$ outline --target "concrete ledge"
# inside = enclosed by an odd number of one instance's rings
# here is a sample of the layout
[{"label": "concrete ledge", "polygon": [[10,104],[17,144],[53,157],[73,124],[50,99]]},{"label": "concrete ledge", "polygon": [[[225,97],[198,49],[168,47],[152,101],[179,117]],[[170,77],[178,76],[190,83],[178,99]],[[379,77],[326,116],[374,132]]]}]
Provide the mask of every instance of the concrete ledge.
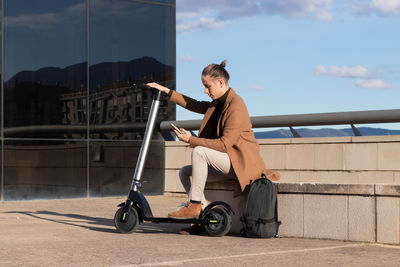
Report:
[{"label": "concrete ledge", "polygon": [[356,136],[334,137],[314,137],[292,138],[281,138],[257,139],[260,144],[273,144],[280,143],[284,144],[307,143],[313,144],[316,143],[364,143],[387,142],[400,142],[400,135],[384,135],[382,136]]},{"label": "concrete ledge", "polygon": [[236,185],[238,185],[238,184],[237,180],[232,179],[232,180],[219,181],[215,182],[207,182],[206,185],[206,190],[217,190],[230,191],[234,191]]},{"label": "concrete ledge", "polygon": [[289,193],[312,194],[324,194],[347,195],[367,195],[371,196],[374,195],[374,184],[332,184],[310,183],[277,183],[278,191],[280,193]]},{"label": "concrete ledge", "polygon": [[[278,182],[277,185],[278,193],[282,194],[289,193],[293,194],[297,193],[302,194],[317,194],[352,195],[373,196],[377,195],[392,196],[400,196],[400,184],[346,184],[314,183],[294,183]],[[205,185],[207,190],[218,190],[233,191],[237,183],[237,180],[227,180],[225,181],[213,182],[209,182]]]},{"label": "concrete ledge", "polygon": [[400,140],[400,135],[386,135],[384,136],[352,136],[351,138],[351,142],[355,143],[368,142],[399,142]]},{"label": "concrete ledge", "polygon": [[393,196],[400,197],[400,184],[375,184],[375,195],[382,196]]}]

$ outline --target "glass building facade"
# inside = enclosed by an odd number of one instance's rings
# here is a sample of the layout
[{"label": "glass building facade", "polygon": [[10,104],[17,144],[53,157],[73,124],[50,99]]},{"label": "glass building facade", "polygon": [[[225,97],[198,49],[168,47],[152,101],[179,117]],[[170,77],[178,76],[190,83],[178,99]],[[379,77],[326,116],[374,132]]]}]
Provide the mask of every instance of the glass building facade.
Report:
[{"label": "glass building facade", "polygon": [[[176,44],[175,21],[175,0],[1,0],[1,186],[1,201],[31,199],[121,195],[128,192],[139,152],[143,133],[143,127],[146,123],[152,99],[151,93],[142,87],[143,83],[154,81],[164,84],[171,88],[175,87]],[[156,136],[150,145],[149,156],[142,180],[147,182],[143,188],[144,193],[159,193],[163,192],[164,170],[164,141]],[[163,101],[158,116],[159,120],[175,120],[175,106]]]}]

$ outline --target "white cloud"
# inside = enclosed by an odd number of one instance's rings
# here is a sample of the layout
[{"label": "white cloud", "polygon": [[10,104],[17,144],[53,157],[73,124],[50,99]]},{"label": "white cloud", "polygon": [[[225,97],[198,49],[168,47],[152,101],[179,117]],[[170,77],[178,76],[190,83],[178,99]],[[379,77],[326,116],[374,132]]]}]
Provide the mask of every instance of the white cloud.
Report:
[{"label": "white cloud", "polygon": [[365,67],[359,65],[351,67],[345,66],[340,67],[334,66],[328,66],[318,65],[313,68],[313,72],[318,75],[324,75],[336,77],[347,78],[363,78],[352,83],[357,87],[366,89],[377,90],[387,89],[392,87],[391,85],[381,80],[377,79],[373,79],[374,77],[383,76],[384,73],[383,70],[378,70],[373,73]]},{"label": "white cloud", "polygon": [[258,91],[264,91],[265,89],[264,87],[257,85],[252,85],[247,87],[251,90]]},{"label": "white cloud", "polygon": [[202,29],[213,30],[222,28],[225,26],[226,22],[222,21],[218,21],[213,18],[201,17],[196,20],[177,23],[176,27],[177,33],[183,33],[191,31],[198,29]]},{"label": "white cloud", "polygon": [[400,0],[373,0],[370,5],[371,7],[384,15],[388,15],[391,16],[395,15],[399,15],[400,11]]},{"label": "white cloud", "polygon": [[31,29],[41,29],[51,27],[51,25],[53,25],[58,22],[58,17],[56,13],[46,13],[42,14],[30,14],[17,16],[13,17],[8,17],[8,15],[5,19],[5,24],[9,27],[27,27]]},{"label": "white cloud", "polygon": [[183,55],[178,55],[178,59],[179,61],[188,62],[196,62],[196,59],[191,56],[187,54]]},{"label": "white cloud", "polygon": [[328,66],[318,65],[313,68],[313,72],[318,75],[323,75],[339,77],[350,78],[366,78],[371,77],[373,76],[371,72],[366,68],[362,66],[359,65],[351,67],[345,66],[340,67],[336,66]]},{"label": "white cloud", "polygon": [[332,14],[329,14],[331,13],[324,11],[319,12],[317,15],[316,13],[316,18],[321,21],[331,21],[333,19]]},{"label": "white cloud", "polygon": [[358,80],[353,84],[356,86],[360,88],[375,90],[380,90],[387,89],[392,87],[391,85],[381,80],[375,79],[369,79],[365,80]]},{"label": "white cloud", "polygon": [[198,15],[198,13],[194,12],[177,12],[176,17],[177,20],[181,20],[190,19],[196,18]]},{"label": "white cloud", "polygon": [[32,30],[41,30],[53,28],[56,28],[65,23],[79,23],[81,19],[82,19],[86,12],[86,3],[80,3],[65,7],[65,8],[60,11],[56,13],[46,13],[24,14],[16,16],[5,16],[5,23],[7,27],[20,28],[26,28]]},{"label": "white cloud", "polygon": [[[68,23],[68,24],[75,23],[82,23],[85,19],[87,6],[86,3],[70,4],[66,3],[65,7],[56,12],[25,14],[14,16],[5,16],[5,24],[9,27],[34,30],[55,29],[59,29],[61,25]],[[143,10],[147,10],[151,7],[144,5],[139,5],[138,8],[132,8],[132,3],[129,1],[121,1],[111,9],[109,1],[105,0],[96,0],[96,17],[108,16],[112,14],[116,16],[123,16],[127,17],[129,16],[133,19],[142,20],[146,19],[139,16],[145,16],[146,12]]]},{"label": "white cloud", "polygon": [[357,0],[356,2],[352,3],[352,7],[355,11],[356,14],[361,15],[368,15],[375,14],[381,16],[396,16],[400,15],[400,0],[379,0],[363,1]]},{"label": "white cloud", "polygon": [[239,18],[260,15],[276,15],[294,18],[309,18],[324,21],[328,21],[332,20],[332,16],[330,12],[331,8],[331,0],[283,0],[279,1],[273,0],[263,0],[265,1],[249,0],[245,1],[241,0],[205,0],[201,1],[195,0],[177,0],[176,6],[177,12],[177,32],[182,33],[200,29],[215,29],[224,27],[228,23]]}]

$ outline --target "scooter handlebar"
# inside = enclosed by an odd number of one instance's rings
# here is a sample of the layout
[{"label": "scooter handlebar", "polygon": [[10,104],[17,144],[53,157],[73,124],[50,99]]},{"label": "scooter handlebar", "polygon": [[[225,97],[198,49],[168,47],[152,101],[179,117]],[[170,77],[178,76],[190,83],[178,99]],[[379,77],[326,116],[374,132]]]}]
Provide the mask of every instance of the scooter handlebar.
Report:
[{"label": "scooter handlebar", "polygon": [[143,89],[151,91],[151,92],[153,95],[154,96],[159,100],[160,100],[162,93],[162,92],[152,87],[151,87],[144,83],[140,83],[142,84],[138,84],[138,87]]}]

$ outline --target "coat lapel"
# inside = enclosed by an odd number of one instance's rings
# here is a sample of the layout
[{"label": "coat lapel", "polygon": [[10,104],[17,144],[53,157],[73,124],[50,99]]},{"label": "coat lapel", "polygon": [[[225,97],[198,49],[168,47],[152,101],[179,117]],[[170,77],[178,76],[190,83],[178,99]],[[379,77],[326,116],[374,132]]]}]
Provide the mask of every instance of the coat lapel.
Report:
[{"label": "coat lapel", "polygon": [[231,88],[230,87],[230,91],[227,96],[225,103],[220,116],[218,120],[217,135],[220,136],[220,131],[221,121],[222,118],[224,113],[225,113],[229,106],[232,99],[235,94],[234,90]]}]

